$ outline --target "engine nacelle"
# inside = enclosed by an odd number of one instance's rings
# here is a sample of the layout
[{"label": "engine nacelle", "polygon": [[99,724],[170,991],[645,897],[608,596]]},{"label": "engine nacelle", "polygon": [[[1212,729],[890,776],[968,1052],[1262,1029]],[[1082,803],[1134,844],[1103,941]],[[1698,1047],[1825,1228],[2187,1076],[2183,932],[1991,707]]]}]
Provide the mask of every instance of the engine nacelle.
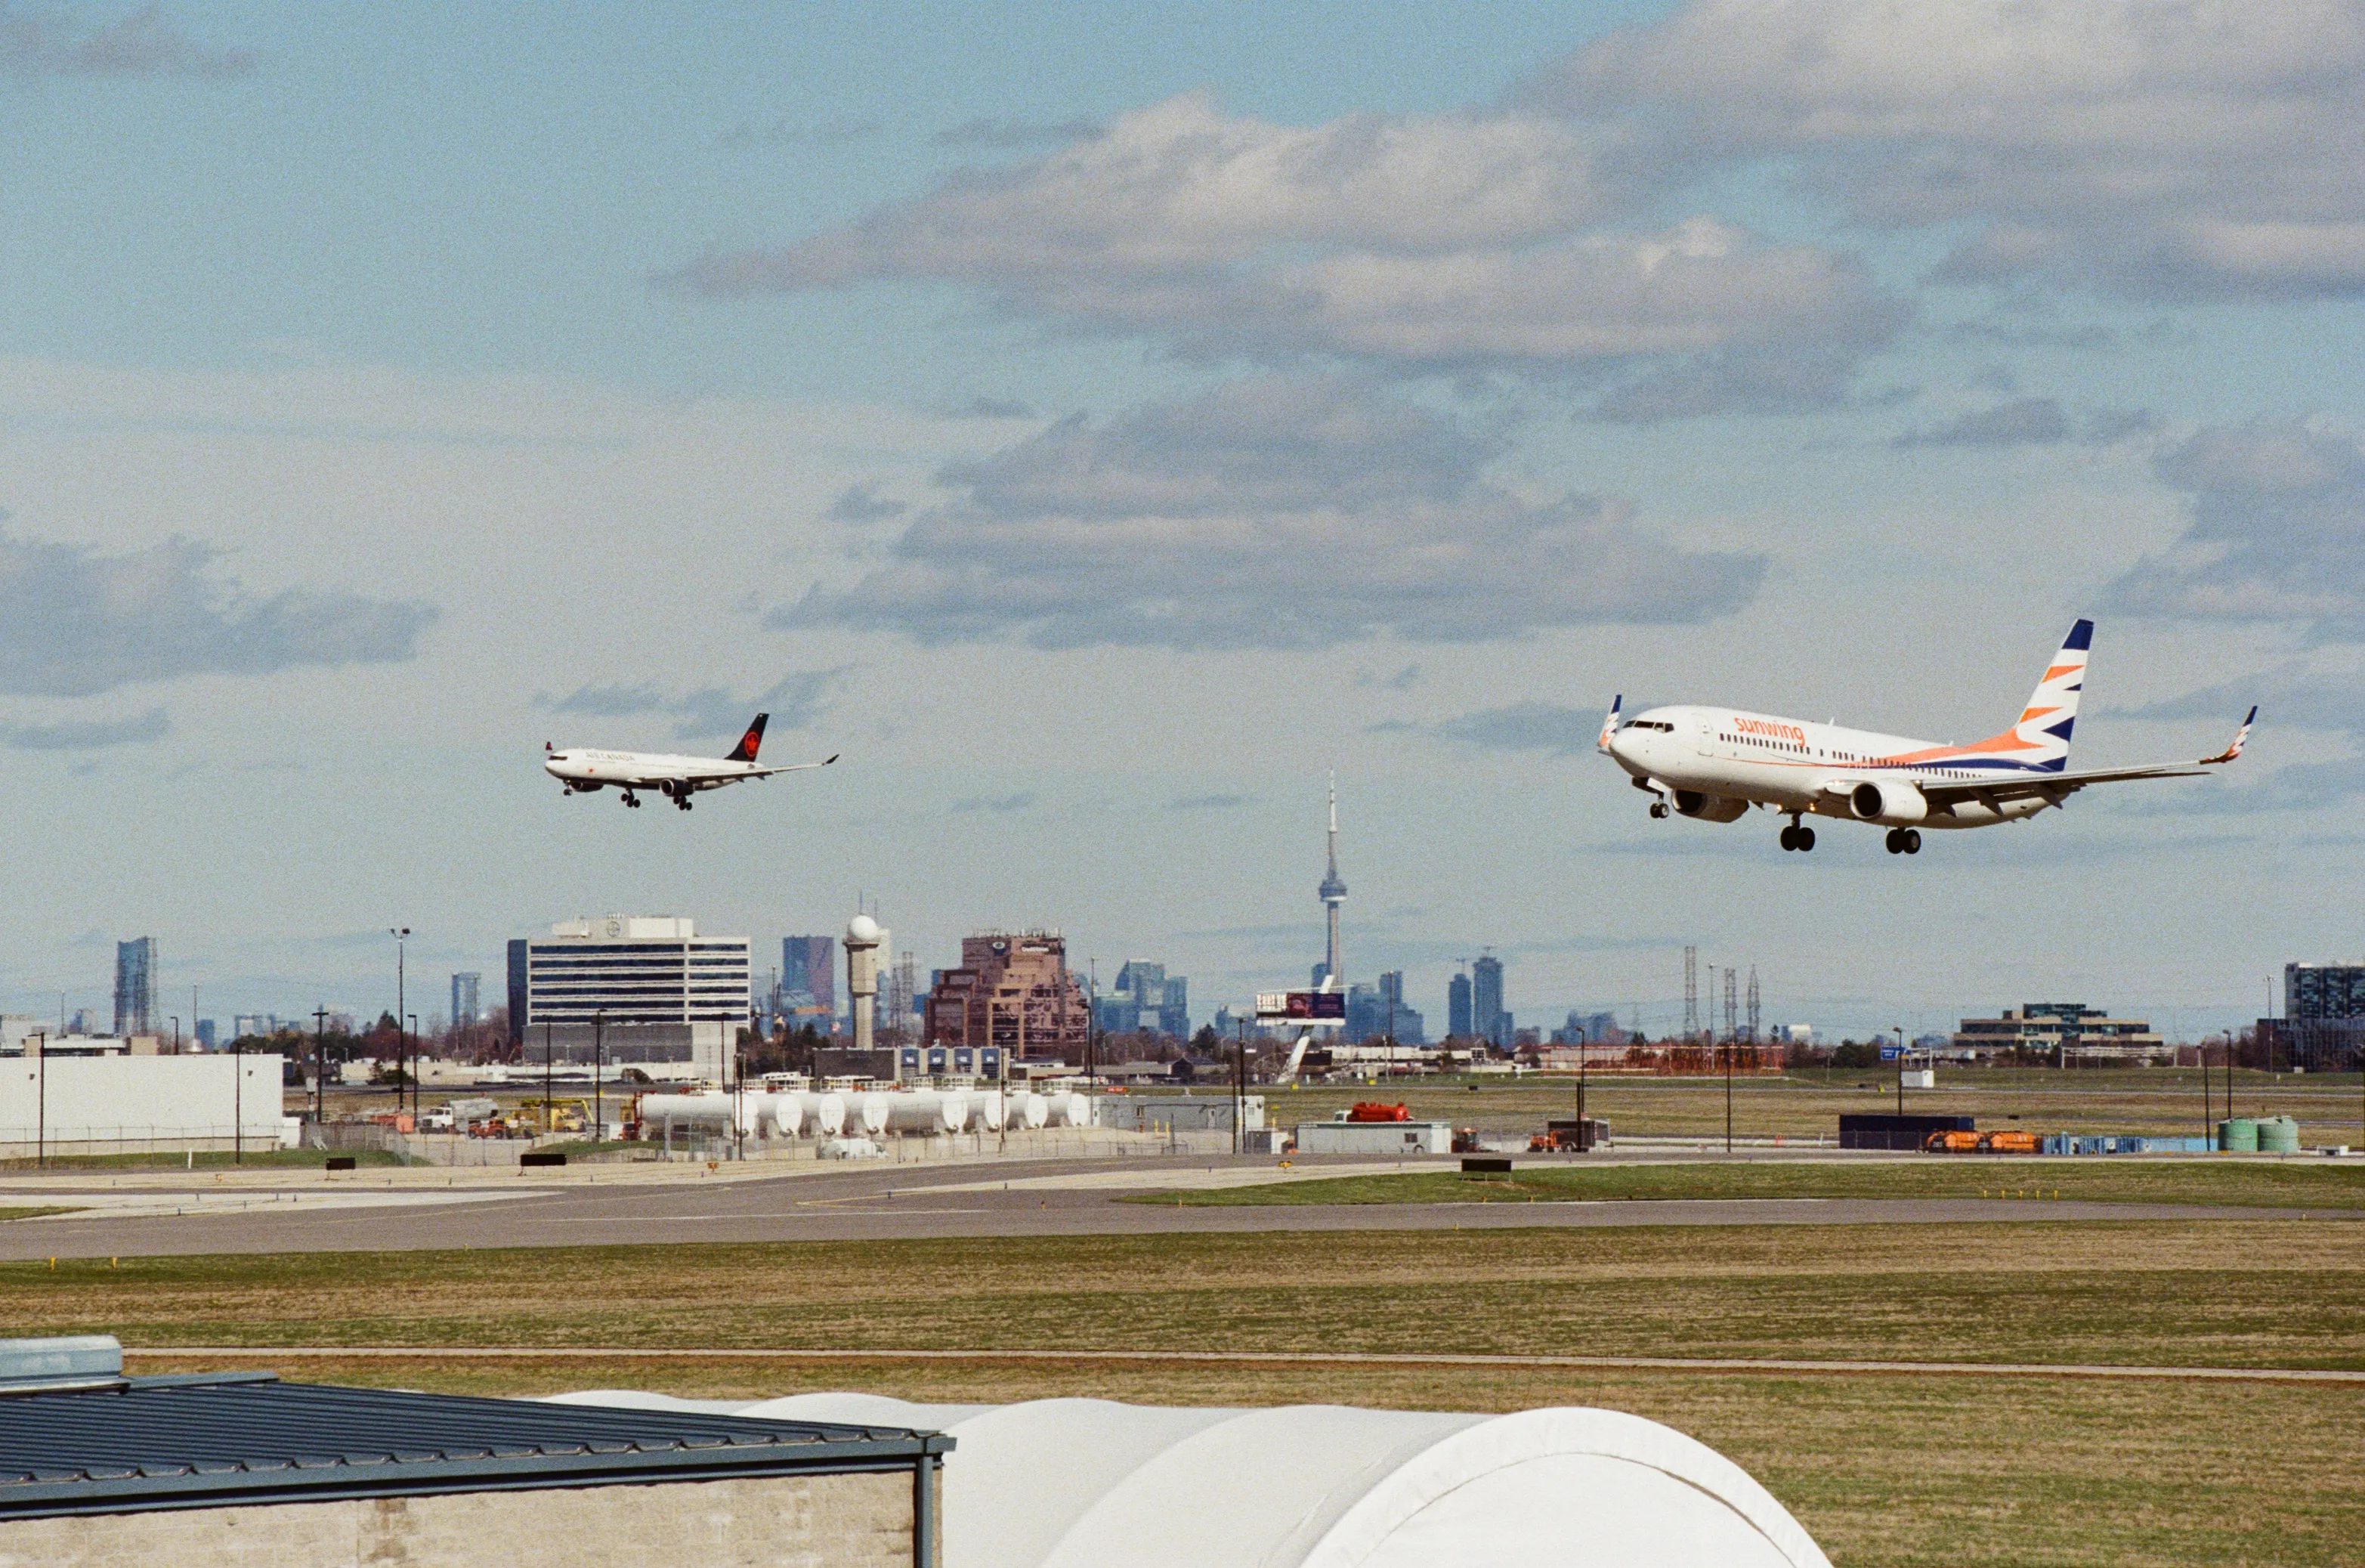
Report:
[{"label": "engine nacelle", "polygon": [[1931,812],[1927,800],[1914,785],[1903,779],[1868,780],[1857,784],[1850,792],[1849,802],[1853,814],[1861,821],[1893,826],[1913,823],[1925,820]]},{"label": "engine nacelle", "polygon": [[1677,789],[1672,793],[1676,812],[1688,817],[1716,823],[1730,823],[1736,820],[1748,810],[1748,801]]}]

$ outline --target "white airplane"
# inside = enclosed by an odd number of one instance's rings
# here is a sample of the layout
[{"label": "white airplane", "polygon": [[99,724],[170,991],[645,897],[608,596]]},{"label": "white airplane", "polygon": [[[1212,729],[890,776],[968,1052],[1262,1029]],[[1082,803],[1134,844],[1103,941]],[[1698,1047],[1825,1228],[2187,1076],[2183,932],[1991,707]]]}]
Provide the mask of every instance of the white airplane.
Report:
[{"label": "white airplane", "polygon": [[1889,854],[1918,854],[1922,828],[1963,829],[2024,819],[2090,786],[2129,780],[2194,776],[2240,756],[2258,711],[2254,704],[2226,750],[2193,762],[2085,772],[2067,770],[2070,737],[2087,665],[2093,623],[2079,619],[2015,722],[1999,734],[1957,746],[1722,708],[1670,705],[1622,719],[1622,697],[1613,702],[1597,745],[1628,773],[1634,787],[1653,794],[1653,818],[1676,813],[1710,822],[1731,823],[1754,805],[1789,817],[1779,836],[1784,850],[1810,851],[1816,833],[1800,819],[1812,814],[1886,826]]},{"label": "white airplane", "polygon": [[617,787],[628,807],[639,808],[638,790],[661,791],[685,812],[690,809],[694,793],[777,774],[827,767],[839,759],[836,754],[822,762],[774,767],[758,766],[757,757],[768,716],[759,712],[732,753],[721,759],[580,748],[559,750],[545,742],[545,771],[561,780],[568,795]]}]

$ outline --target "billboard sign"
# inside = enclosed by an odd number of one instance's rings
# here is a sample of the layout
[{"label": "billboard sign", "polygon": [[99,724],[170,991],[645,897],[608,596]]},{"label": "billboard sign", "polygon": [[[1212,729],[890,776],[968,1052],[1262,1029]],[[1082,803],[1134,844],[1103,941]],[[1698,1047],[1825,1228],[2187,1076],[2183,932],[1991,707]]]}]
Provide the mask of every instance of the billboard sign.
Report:
[{"label": "billboard sign", "polygon": [[1885,1062],[1902,1060],[1907,1054],[1903,1047],[1885,1044],[1879,1047],[1880,1059]]},{"label": "billboard sign", "polygon": [[1292,991],[1280,992],[1260,992],[1255,1000],[1259,1021],[1280,1021],[1317,1024],[1344,1022],[1346,997],[1342,991]]}]

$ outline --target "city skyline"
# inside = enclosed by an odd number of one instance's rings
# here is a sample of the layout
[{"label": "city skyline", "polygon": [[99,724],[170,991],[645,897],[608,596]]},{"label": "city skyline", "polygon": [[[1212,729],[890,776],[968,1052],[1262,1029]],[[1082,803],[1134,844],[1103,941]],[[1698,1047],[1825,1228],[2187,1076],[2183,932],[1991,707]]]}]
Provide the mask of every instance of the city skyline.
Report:
[{"label": "city skyline", "polygon": [[[17,862],[34,897],[0,913],[0,1006],[107,1015],[111,945],[152,934],[164,1014],[391,1008],[387,926],[410,925],[424,972],[497,972],[506,940],[585,911],[679,912],[756,941],[839,928],[863,890],[930,968],[980,927],[1059,926],[1083,959],[1149,957],[1189,976],[1200,1008],[1302,980],[1320,956],[1323,778],[1349,781],[1347,980],[1395,972],[1434,1020],[1454,960],[1491,946],[1522,1021],[1589,1007],[1665,1012],[1684,946],[1764,976],[1766,1015],[1865,1030],[2065,994],[2221,1026],[2259,1015],[2283,967],[2365,950],[2346,895],[2364,868],[2365,610],[2359,156],[2365,33],[2348,13],[2261,3],[2210,25],[2174,8],[1680,5],[1169,8],[887,6],[828,27],[790,13],[576,5],[439,10],[62,3],[5,39],[16,253],[0,297],[0,768],[49,818]],[[2015,711],[2030,655],[2080,614],[2097,622],[2075,766],[2203,754],[2253,698],[2260,727],[2233,776],[2137,789],[1898,862],[1848,834],[1785,858],[1765,823],[1659,824],[1590,744],[1609,699],[1709,701],[1978,736]],[[782,755],[844,755],[834,767],[673,813],[565,801],[539,765],[544,742],[718,751],[760,710]]]}]

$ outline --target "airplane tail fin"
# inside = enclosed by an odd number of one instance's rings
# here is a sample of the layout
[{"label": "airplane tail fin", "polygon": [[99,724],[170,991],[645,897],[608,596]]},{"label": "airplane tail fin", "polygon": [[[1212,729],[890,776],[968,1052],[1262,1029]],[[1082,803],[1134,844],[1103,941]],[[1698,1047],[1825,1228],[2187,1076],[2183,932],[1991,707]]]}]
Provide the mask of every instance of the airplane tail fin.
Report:
[{"label": "airplane tail fin", "polygon": [[2014,748],[2016,759],[2050,770],[2066,770],[2070,741],[2086,671],[2093,626],[2090,619],[2078,619],[2008,734],[2020,745]]},{"label": "airplane tail fin", "polygon": [[769,714],[758,713],[726,760],[751,763],[756,762]]},{"label": "airplane tail fin", "polygon": [[1611,736],[1618,728],[1621,714],[1622,693],[1614,697],[1597,743],[1597,750],[1605,754],[1608,752]]}]

